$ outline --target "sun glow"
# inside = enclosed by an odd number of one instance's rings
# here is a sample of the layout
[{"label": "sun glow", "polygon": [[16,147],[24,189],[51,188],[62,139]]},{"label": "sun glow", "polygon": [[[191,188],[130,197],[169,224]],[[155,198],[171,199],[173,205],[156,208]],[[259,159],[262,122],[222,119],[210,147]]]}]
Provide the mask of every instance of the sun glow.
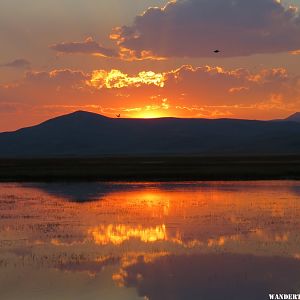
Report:
[{"label": "sun glow", "polygon": [[148,105],[142,108],[139,108],[133,116],[135,118],[153,119],[158,118],[166,117],[170,116],[168,111],[170,108],[171,107],[169,103],[167,98],[163,98],[165,99],[162,99],[160,104],[150,105]]},{"label": "sun glow", "polygon": [[134,118],[151,119],[162,118],[163,116],[160,111],[143,111],[139,112],[136,116],[135,114]]}]

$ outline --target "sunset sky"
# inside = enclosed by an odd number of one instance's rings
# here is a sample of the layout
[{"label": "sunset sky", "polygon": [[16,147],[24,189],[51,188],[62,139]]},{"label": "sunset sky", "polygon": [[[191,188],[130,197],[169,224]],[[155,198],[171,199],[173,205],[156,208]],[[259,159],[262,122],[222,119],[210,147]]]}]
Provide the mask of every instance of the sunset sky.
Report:
[{"label": "sunset sky", "polygon": [[[173,117],[236,118],[263,119],[284,118],[300,109],[300,10],[300,0],[289,1],[269,0],[180,0],[174,1],[148,0],[0,0],[0,131],[14,130],[21,127],[33,125],[49,118],[78,110],[92,111],[111,117],[120,113],[122,117],[135,117],[148,118],[169,116]],[[213,53],[217,48],[222,52]]]}]

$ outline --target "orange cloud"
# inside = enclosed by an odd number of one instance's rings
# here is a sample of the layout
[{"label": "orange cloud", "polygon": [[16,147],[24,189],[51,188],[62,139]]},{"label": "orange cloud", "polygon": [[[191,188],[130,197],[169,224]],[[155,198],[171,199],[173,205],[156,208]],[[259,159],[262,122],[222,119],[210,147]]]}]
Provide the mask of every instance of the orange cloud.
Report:
[{"label": "orange cloud", "polygon": [[143,85],[155,85],[159,87],[164,87],[164,75],[160,73],[155,73],[151,71],[144,71],[137,74],[137,76],[130,76],[118,70],[104,71],[106,70],[96,70],[92,72],[91,77],[86,83],[91,86],[99,89],[104,88],[112,89],[113,87],[118,89],[126,87],[139,87]]},{"label": "orange cloud", "polygon": [[[284,69],[263,69],[258,72],[251,72],[246,69],[237,69],[229,70],[219,67],[208,66],[196,67],[186,65],[176,69],[163,72],[143,71],[130,75],[117,69],[109,70],[95,70],[89,73],[78,70],[61,69],[48,72],[31,71],[25,73],[24,79],[13,84],[7,84],[0,86],[0,128],[12,129],[42,121],[48,118],[80,109],[92,111],[114,117],[119,112],[123,117],[141,117],[145,118],[162,117],[197,117],[214,118],[223,117],[265,119],[279,118],[284,117],[300,109],[300,77],[289,73]],[[12,118],[15,120],[14,124],[10,123]]]},{"label": "orange cloud", "polygon": [[250,88],[245,87],[241,86],[243,87],[233,87],[229,89],[229,92],[232,93],[237,93],[245,91],[246,91]]},{"label": "orange cloud", "polygon": [[300,49],[298,50],[290,51],[290,54],[295,55],[300,55]]}]

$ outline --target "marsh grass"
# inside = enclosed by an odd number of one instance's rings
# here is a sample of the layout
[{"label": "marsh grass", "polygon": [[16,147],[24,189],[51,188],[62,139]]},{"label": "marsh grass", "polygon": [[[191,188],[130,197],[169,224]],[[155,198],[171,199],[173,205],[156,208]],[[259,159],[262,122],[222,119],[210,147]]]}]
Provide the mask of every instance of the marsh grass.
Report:
[{"label": "marsh grass", "polygon": [[265,180],[300,179],[300,156],[260,156],[252,157],[248,156],[234,157],[207,157],[191,156],[187,157],[179,156],[167,157],[112,157],[90,158],[67,158],[23,159],[0,159],[0,181],[4,182],[15,181],[100,181],[160,181],[213,180]]}]

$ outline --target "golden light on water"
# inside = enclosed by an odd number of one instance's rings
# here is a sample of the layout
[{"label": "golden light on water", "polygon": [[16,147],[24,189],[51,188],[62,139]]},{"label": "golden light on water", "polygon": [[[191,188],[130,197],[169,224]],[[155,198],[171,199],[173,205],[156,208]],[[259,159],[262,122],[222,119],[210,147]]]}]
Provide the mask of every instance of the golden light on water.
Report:
[{"label": "golden light on water", "polygon": [[[116,295],[122,293],[121,299],[132,299],[132,290],[123,297],[129,282],[146,283],[152,275],[155,279],[165,269],[169,281],[180,273],[188,279],[189,273],[178,269],[178,273],[173,272],[176,266],[196,265],[196,282],[198,287],[199,270],[207,258],[212,258],[209,268],[215,263],[213,257],[250,258],[250,268],[253,275],[252,262],[259,257],[267,260],[275,258],[300,260],[299,235],[299,184],[295,182],[252,182],[168,183],[149,183],[109,183],[111,188],[107,189],[107,183],[87,183],[82,186],[89,196],[93,195],[94,201],[77,202],[77,184],[55,185],[48,184],[43,190],[44,185],[3,184],[0,188],[2,221],[1,237],[2,241],[0,270],[3,282],[13,274],[13,283],[20,279],[24,281],[26,299],[34,299],[37,290],[52,292],[48,282],[57,277],[57,285],[60,289],[63,282],[74,280],[73,287],[80,289],[75,293],[81,296],[82,287],[87,287],[86,295],[93,289],[99,293],[99,299],[107,299],[108,284]],[[219,269],[221,273],[231,271],[231,267]],[[36,284],[32,293],[32,281]],[[243,268],[236,276],[245,272]],[[258,266],[257,275],[262,271]],[[237,259],[237,265],[243,260]],[[67,299],[69,294],[62,298]],[[57,297],[56,293],[51,299]]]},{"label": "golden light on water", "polygon": [[144,227],[140,225],[135,227],[131,227],[126,225],[115,225],[111,224],[107,226],[102,225],[88,230],[88,234],[92,236],[96,244],[102,245],[106,245],[110,243],[115,245],[119,245],[128,240],[132,238],[136,238],[143,242],[154,242],[160,240],[167,240],[167,235],[166,228],[165,224],[154,227]]}]

